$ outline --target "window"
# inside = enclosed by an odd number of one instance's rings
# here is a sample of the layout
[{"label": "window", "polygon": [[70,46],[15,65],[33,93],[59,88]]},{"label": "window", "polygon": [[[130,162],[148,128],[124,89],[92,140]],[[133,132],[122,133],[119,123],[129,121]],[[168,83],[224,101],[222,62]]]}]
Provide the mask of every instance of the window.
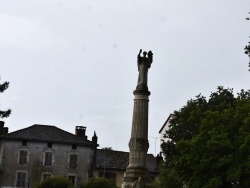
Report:
[{"label": "window", "polygon": [[47,145],[48,148],[52,148],[52,142],[48,142]]},{"label": "window", "polygon": [[19,160],[18,164],[21,165],[27,165],[28,159],[28,151],[26,150],[19,150]]},{"label": "window", "polygon": [[74,186],[76,185],[76,176],[74,175],[68,175],[68,180],[71,181]]},{"label": "window", "polygon": [[22,146],[27,146],[27,140],[22,140]]},{"label": "window", "polygon": [[48,172],[43,172],[42,175],[42,181],[43,181],[53,176],[52,175],[52,174]]},{"label": "window", "polygon": [[16,187],[21,187],[19,188],[23,187],[27,187],[26,186],[27,172],[17,172],[16,177]]},{"label": "window", "polygon": [[77,154],[70,154],[69,164],[69,168],[77,168],[77,161],[78,157]]},{"label": "window", "polygon": [[44,157],[44,166],[52,166],[53,158],[53,153],[51,152],[45,152]]}]

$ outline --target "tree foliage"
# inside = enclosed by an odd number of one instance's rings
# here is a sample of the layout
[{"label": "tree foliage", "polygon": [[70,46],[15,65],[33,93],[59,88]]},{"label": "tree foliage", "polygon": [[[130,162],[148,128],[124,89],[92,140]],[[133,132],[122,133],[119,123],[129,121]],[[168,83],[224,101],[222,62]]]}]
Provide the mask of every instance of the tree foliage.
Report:
[{"label": "tree foliage", "polygon": [[246,91],[243,90],[235,97],[233,93],[233,89],[225,89],[222,87],[218,87],[217,91],[212,93],[207,101],[205,97],[199,95],[194,99],[189,100],[186,105],[179,110],[174,112],[174,116],[170,121],[169,129],[164,136],[169,140],[161,145],[163,152],[165,156],[165,160],[161,167],[161,176],[160,178],[162,187],[180,187],[184,185],[194,188],[205,187],[209,187],[213,188],[220,187],[250,187],[250,97],[250,90]]},{"label": "tree foliage", "polygon": [[116,187],[115,183],[111,180],[110,180],[103,178],[91,178],[86,184],[85,186],[84,184],[84,188],[116,188]]},{"label": "tree foliage", "polygon": [[72,186],[72,184],[67,178],[60,176],[57,176],[49,178],[42,182],[36,187],[38,188],[68,188]]},{"label": "tree foliage", "polygon": [[[250,59],[250,42],[248,42],[249,44],[245,46],[244,51],[245,49],[245,55],[246,53],[249,57]],[[250,17],[248,17],[245,19],[249,21],[250,19]],[[249,66],[247,67],[250,67],[250,63],[249,61]],[[248,70],[249,72],[250,70],[250,69]],[[249,13],[250,15],[250,12]]]},{"label": "tree foliage", "polygon": [[[245,55],[246,53],[249,57],[250,59],[250,41],[249,44],[245,46],[244,51],[245,49]],[[247,67],[250,67],[250,63],[249,61],[249,66]],[[250,69],[248,70],[249,72],[250,70]]]},{"label": "tree foliage", "polygon": [[[0,118],[5,118],[9,116],[11,112],[11,110],[9,109],[5,111],[0,110]],[[3,93],[9,86],[9,82],[5,82],[1,84],[0,82],[0,93]]]},{"label": "tree foliage", "polygon": [[102,150],[113,150],[112,147],[103,147]]}]

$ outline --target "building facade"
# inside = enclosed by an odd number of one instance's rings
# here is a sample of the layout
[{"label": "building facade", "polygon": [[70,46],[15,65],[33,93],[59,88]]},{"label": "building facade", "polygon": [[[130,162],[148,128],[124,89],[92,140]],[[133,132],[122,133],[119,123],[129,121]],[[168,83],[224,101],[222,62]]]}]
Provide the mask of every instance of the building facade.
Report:
[{"label": "building facade", "polygon": [[1,187],[32,187],[49,177],[58,176],[62,176],[66,177],[75,185],[86,182],[92,174],[93,158],[95,147],[97,140],[96,136],[92,137],[93,141],[88,140],[85,134],[86,128],[87,127],[77,126],[75,130],[75,135],[53,126],[43,125],[34,125],[8,134],[5,127],[5,131],[1,131],[4,129],[3,122],[0,122],[0,132],[2,134],[0,137],[0,183]]}]

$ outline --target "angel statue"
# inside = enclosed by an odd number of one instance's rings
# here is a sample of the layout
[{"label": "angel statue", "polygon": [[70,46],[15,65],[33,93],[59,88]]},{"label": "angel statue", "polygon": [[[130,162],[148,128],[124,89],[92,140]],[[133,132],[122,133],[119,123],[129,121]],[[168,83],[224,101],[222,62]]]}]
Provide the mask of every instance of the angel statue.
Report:
[{"label": "angel statue", "polygon": [[151,64],[153,60],[153,54],[150,50],[148,53],[145,51],[143,52],[143,56],[141,56],[142,50],[141,48],[138,55],[138,59],[137,62],[139,74],[138,79],[137,89],[142,89],[142,90],[146,89],[147,91],[147,76],[148,70],[151,66]]}]

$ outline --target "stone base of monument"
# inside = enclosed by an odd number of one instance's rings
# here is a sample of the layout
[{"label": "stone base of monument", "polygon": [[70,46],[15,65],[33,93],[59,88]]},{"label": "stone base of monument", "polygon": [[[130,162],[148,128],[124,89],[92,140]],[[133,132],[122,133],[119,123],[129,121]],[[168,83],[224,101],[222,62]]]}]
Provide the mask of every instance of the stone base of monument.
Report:
[{"label": "stone base of monument", "polygon": [[151,180],[150,175],[147,169],[146,168],[136,167],[127,167],[127,169],[124,176],[123,181],[122,188],[150,188],[150,186]]}]

